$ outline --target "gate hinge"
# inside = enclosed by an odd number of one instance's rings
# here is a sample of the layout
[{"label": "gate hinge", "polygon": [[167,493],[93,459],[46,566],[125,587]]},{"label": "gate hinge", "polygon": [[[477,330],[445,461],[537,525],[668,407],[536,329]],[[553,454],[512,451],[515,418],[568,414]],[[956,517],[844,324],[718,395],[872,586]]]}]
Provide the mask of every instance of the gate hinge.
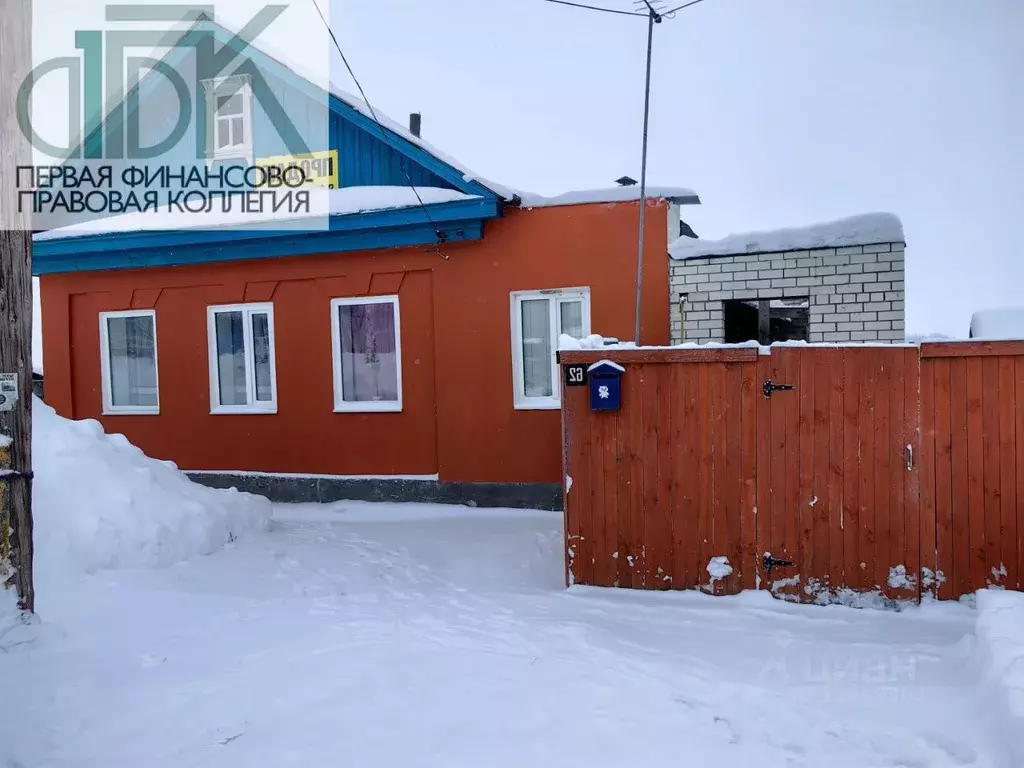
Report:
[{"label": "gate hinge", "polygon": [[773,391],[787,391],[795,389],[793,385],[779,384],[775,384],[770,379],[765,381],[762,387],[762,393],[766,399],[770,399]]},{"label": "gate hinge", "polygon": [[769,552],[766,552],[763,557],[763,566],[767,574],[770,574],[773,568],[780,567],[790,567],[794,565],[793,561],[782,560],[774,558]]}]

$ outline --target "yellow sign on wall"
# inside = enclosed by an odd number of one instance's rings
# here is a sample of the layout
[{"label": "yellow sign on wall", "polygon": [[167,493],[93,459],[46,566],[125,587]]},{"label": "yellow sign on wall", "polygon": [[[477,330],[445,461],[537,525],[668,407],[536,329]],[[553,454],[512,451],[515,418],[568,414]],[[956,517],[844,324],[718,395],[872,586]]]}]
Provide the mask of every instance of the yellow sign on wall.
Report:
[{"label": "yellow sign on wall", "polygon": [[[310,185],[337,189],[339,184],[338,159],[338,150],[330,150],[297,155],[288,155],[265,158],[256,161],[257,166],[271,170],[266,181],[266,186],[271,187],[282,186],[286,178],[293,187],[299,178],[304,178],[304,185]],[[299,176],[298,170],[303,173]]]}]

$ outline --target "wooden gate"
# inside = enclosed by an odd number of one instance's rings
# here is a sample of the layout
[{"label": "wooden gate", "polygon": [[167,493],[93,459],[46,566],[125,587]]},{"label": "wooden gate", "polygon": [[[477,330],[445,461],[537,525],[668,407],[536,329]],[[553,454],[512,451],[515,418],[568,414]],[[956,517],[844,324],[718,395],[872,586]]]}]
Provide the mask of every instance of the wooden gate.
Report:
[{"label": "wooden gate", "polygon": [[[615,357],[629,365],[619,412],[592,414],[587,387],[563,387],[563,420],[567,493],[566,497],[567,577],[573,583],[655,589],[701,588],[723,594],[756,586],[756,548],[754,542],[757,382],[757,349],[637,351]],[[706,567],[711,557],[726,556],[734,572],[713,582]],[[562,353],[563,362],[597,362],[598,353]]]},{"label": "wooden gate", "polygon": [[776,347],[758,361],[758,382],[794,387],[767,392],[758,401],[757,548],[762,554],[762,581],[774,593],[804,600],[821,599],[843,589],[879,593],[898,599],[916,598],[920,568],[919,511],[918,363],[916,347]]},{"label": "wooden gate", "polygon": [[[571,583],[656,589],[700,588],[718,594],[763,587],[789,599],[816,600],[844,589],[880,592],[899,599],[918,596],[920,566],[918,392],[919,367],[916,347],[802,347],[773,347],[767,355],[754,348],[615,351],[614,360],[626,367],[620,412],[591,413],[587,388],[563,388],[563,415],[566,479],[567,580]],[[601,352],[561,352],[563,364],[597,362]],[[732,573],[714,580],[707,566],[715,557],[727,557]]]}]

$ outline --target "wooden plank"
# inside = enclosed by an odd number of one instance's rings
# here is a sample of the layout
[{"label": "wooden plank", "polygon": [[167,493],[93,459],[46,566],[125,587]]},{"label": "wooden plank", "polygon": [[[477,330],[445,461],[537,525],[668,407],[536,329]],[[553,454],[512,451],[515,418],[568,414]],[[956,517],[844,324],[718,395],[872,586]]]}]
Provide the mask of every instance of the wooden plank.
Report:
[{"label": "wooden plank", "polygon": [[830,589],[834,590],[844,586],[845,575],[844,564],[843,492],[845,483],[844,454],[845,450],[844,371],[844,350],[836,347],[829,356],[829,390],[828,411],[829,417],[828,442],[828,511],[829,553],[828,572]]},{"label": "wooden plank", "polygon": [[669,505],[671,545],[671,561],[664,581],[666,589],[685,587],[685,558],[688,526],[686,495],[689,482],[689,472],[684,453],[685,438],[691,431],[684,415],[685,399],[685,373],[690,367],[679,365],[669,367],[670,423],[671,427],[669,464],[670,468]]},{"label": "wooden plank", "polygon": [[[562,400],[561,416],[563,459],[562,474],[566,477],[581,477],[583,473],[583,466],[589,459],[589,440],[584,440],[580,432],[588,431],[586,423],[578,424],[576,393],[563,387],[561,394]],[[580,581],[579,570],[582,561],[577,561],[581,531],[581,514],[586,505],[576,500],[581,494],[572,495],[567,481],[562,483],[565,537],[564,547],[565,561],[565,577],[567,587]]]},{"label": "wooden plank", "polygon": [[681,418],[674,428],[680,431],[681,451],[677,462],[679,487],[677,493],[676,528],[674,548],[675,562],[672,583],[673,589],[693,589],[698,585],[695,576],[696,570],[698,527],[698,506],[700,475],[698,452],[698,417],[697,403],[698,391],[698,367],[690,365],[676,367],[676,373],[681,400]]},{"label": "wooden plank", "polygon": [[1013,357],[1000,357],[999,362],[998,385],[999,407],[999,439],[1000,480],[999,497],[1000,507],[999,520],[1000,560],[1007,572],[1000,583],[1010,589],[1020,589],[1021,564],[1017,555],[1017,507],[1020,502],[1016,497],[1017,481],[1017,463],[1015,435],[1016,427],[1015,420],[1016,412],[1024,407],[1024,403],[1016,403],[1015,361]]},{"label": "wooden plank", "polygon": [[886,556],[886,569],[883,589],[891,598],[903,600],[916,600],[916,591],[896,581],[891,587],[888,582],[890,570],[902,566],[908,580],[916,578],[917,574],[911,565],[907,542],[907,509],[905,503],[905,489],[908,475],[906,446],[910,444],[911,437],[906,430],[906,397],[905,388],[910,372],[906,370],[904,348],[895,348],[885,354],[889,383],[888,387],[889,407],[887,419],[888,425],[887,455],[888,459],[887,505],[889,534],[881,541],[882,551]]},{"label": "wooden plank", "polygon": [[[904,363],[904,349],[895,348],[887,355],[890,377],[889,396],[888,437],[889,477],[888,488],[889,534],[883,547],[887,552],[887,567],[892,568],[902,565],[908,579],[915,579],[917,574],[912,568],[907,543],[905,492],[908,472],[906,446],[910,444],[910,436],[906,431],[906,408],[905,389],[907,373]],[[890,587],[887,583],[882,586],[888,588],[890,596],[901,600],[916,599],[914,591],[903,586]]]},{"label": "wooden plank", "polygon": [[[709,409],[711,420],[712,478],[710,508],[710,526],[706,532],[707,549],[702,560],[702,566],[706,569],[711,557],[727,556],[723,534],[727,531],[726,523],[727,491],[729,482],[727,460],[727,433],[724,364],[714,363],[708,365]],[[712,583],[705,569],[703,577],[711,586],[710,592],[721,593],[721,582]]]},{"label": "wooden plank", "polygon": [[641,513],[642,497],[642,406],[644,367],[634,365],[628,385],[623,388],[622,409],[619,421],[619,432],[622,442],[620,449],[622,463],[617,489],[619,501],[619,539],[616,558],[618,583],[622,588],[637,588],[643,585],[636,580],[636,556],[642,545],[643,530]]},{"label": "wooden plank", "polygon": [[757,486],[757,452],[758,448],[757,421],[757,399],[760,395],[756,383],[757,363],[752,363],[742,363],[740,416],[741,426],[741,473],[742,481],[740,526],[742,589],[755,589],[757,585],[757,507],[758,503]]},{"label": "wooden plank", "polygon": [[724,392],[725,461],[724,520],[717,521],[715,534],[720,543],[722,552],[728,559],[734,571],[720,582],[722,594],[736,594],[742,590],[743,574],[741,528],[743,478],[742,469],[742,410],[743,404],[742,375],[745,364],[722,364],[725,381]]},{"label": "wooden plank", "polygon": [[673,475],[673,405],[677,398],[673,390],[674,372],[679,366],[654,368],[657,382],[655,390],[657,431],[656,455],[657,483],[654,503],[657,523],[654,534],[648,534],[648,574],[646,585],[649,589],[666,590],[670,588],[670,577],[673,567],[673,522],[675,479]]},{"label": "wooden plank", "polygon": [[[661,460],[659,449],[661,427],[662,391],[660,384],[662,377],[668,377],[670,369],[660,366],[644,366],[645,374],[643,382],[643,424],[644,438],[642,459],[643,504],[641,521],[643,532],[639,567],[645,589],[659,589],[662,583],[660,577],[664,572],[667,531],[667,514],[660,502],[660,479],[659,471]],[[665,432],[669,431],[666,423]]]},{"label": "wooden plank", "polygon": [[997,583],[997,579],[1001,579],[1000,536],[1001,505],[999,496],[1000,488],[1000,466],[999,369],[999,357],[986,357],[981,361],[982,369],[982,467],[984,522],[985,583]]},{"label": "wooden plank", "polygon": [[576,387],[578,393],[566,395],[573,413],[572,434],[576,444],[576,461],[574,465],[573,488],[566,495],[575,506],[580,537],[575,542],[576,584],[594,584],[593,554],[594,534],[594,496],[603,483],[602,476],[593,474],[594,452],[600,454],[601,446],[595,443],[592,427],[593,423],[588,401],[588,390]]},{"label": "wooden plank", "polygon": [[[820,576],[816,559],[816,543],[813,539],[815,508],[818,502],[814,471],[815,456],[814,433],[816,415],[815,410],[815,369],[820,364],[821,352],[815,348],[800,352],[798,378],[792,382],[798,387],[795,393],[781,393],[775,396],[790,398],[795,394],[796,405],[796,420],[797,464],[792,466],[797,481],[792,505],[788,508],[794,517],[796,525],[796,538],[791,541],[796,550],[795,555],[796,570],[801,576],[801,587],[815,583]],[[802,587],[798,594],[802,600],[809,600],[811,596]]]},{"label": "wooden plank", "polygon": [[949,362],[950,378],[950,460],[949,465],[950,479],[950,513],[952,538],[952,574],[947,574],[947,579],[952,580],[947,595],[951,600],[971,592],[971,554],[969,528],[970,524],[970,506],[968,482],[967,389],[967,360],[950,360]]},{"label": "wooden plank", "polygon": [[[780,398],[785,407],[785,423],[787,431],[785,437],[785,491],[784,500],[785,538],[783,544],[783,555],[786,560],[794,561],[795,565],[783,571],[782,576],[787,578],[794,577],[799,574],[804,564],[798,558],[801,518],[802,494],[799,486],[800,472],[799,407],[800,409],[799,391],[784,391],[772,396]],[[781,354],[785,367],[785,375],[777,382],[799,386],[803,359],[800,349],[783,349]],[[799,588],[794,588],[793,593],[799,592]]]},{"label": "wooden plank", "polygon": [[815,351],[813,370],[814,398],[812,431],[813,435],[813,456],[811,500],[808,505],[812,520],[810,575],[819,580],[821,590],[830,589],[830,496],[829,492],[830,472],[829,464],[830,406],[832,367],[836,349],[825,348]]},{"label": "wooden plank", "polygon": [[859,352],[848,348],[844,350],[843,443],[843,495],[840,527],[843,531],[844,586],[856,590],[860,585],[863,574],[860,568],[860,444],[861,370],[859,364]]},{"label": "wooden plank", "polygon": [[940,357],[959,358],[993,356],[1007,356],[1024,355],[1024,341],[957,342],[934,342],[922,343],[920,349],[921,358],[933,358]]},{"label": "wooden plank", "polygon": [[985,544],[984,468],[983,437],[984,428],[982,406],[983,389],[982,380],[982,359],[968,357],[965,361],[966,369],[967,401],[967,454],[970,558],[970,573],[969,590],[972,592],[985,586],[987,571]]},{"label": "wooden plank", "polygon": [[1015,398],[1016,408],[1015,448],[1016,468],[1016,491],[1015,495],[1017,535],[1018,589],[1024,589],[1024,357],[1016,357],[1014,361],[1016,388]]},{"label": "wooden plank", "polygon": [[754,517],[755,539],[754,550],[756,574],[755,579],[755,589],[769,589],[771,585],[763,569],[763,554],[772,548],[772,502],[774,475],[774,466],[772,460],[772,453],[774,448],[773,435],[773,411],[770,400],[763,397],[758,389],[764,381],[772,377],[772,356],[761,356],[755,364],[755,395],[756,447],[755,473],[756,513]]},{"label": "wooden plank", "polygon": [[874,569],[873,584],[885,594],[889,592],[888,579],[892,563],[890,559],[891,538],[890,511],[890,490],[892,483],[892,457],[894,446],[891,437],[889,404],[892,392],[892,362],[887,350],[872,350],[871,354],[876,372],[875,387],[874,452],[875,459],[874,476]]},{"label": "wooden plank", "polygon": [[712,537],[713,476],[714,460],[712,438],[712,399],[709,385],[710,365],[700,365],[697,376],[698,386],[697,408],[698,406],[697,428],[698,432],[697,455],[699,467],[699,489],[697,499],[697,528],[694,581],[696,585],[707,584],[707,574],[705,570]]},{"label": "wooden plank", "polygon": [[599,481],[599,498],[595,495],[594,516],[594,586],[612,587],[616,580],[615,563],[611,556],[617,545],[617,476],[618,472],[616,418],[608,414],[594,414],[592,418],[592,432],[596,432],[598,439],[595,449],[595,455],[601,459],[595,474]]},{"label": "wooden plank", "polygon": [[857,356],[863,368],[861,383],[861,399],[859,433],[860,456],[859,467],[859,499],[860,511],[858,536],[859,540],[860,574],[858,585],[861,590],[869,591],[875,588],[875,489],[874,474],[876,469],[875,454],[875,402],[878,387],[876,361],[867,350],[859,350]]},{"label": "wooden plank", "polygon": [[683,348],[661,348],[630,349],[612,348],[601,350],[562,350],[557,353],[557,359],[560,364],[581,364],[590,365],[603,360],[610,360],[622,366],[646,364],[693,363],[707,364],[714,363],[755,361],[759,355],[757,347],[724,347],[703,349]]},{"label": "wooden plank", "polygon": [[[908,576],[912,579],[914,586],[905,597],[919,601],[921,595],[920,588],[921,559],[920,488],[921,469],[920,426],[920,359],[915,349],[904,349],[902,378],[903,388],[903,407],[901,411],[903,443],[910,446],[912,463],[910,469],[903,472],[904,482],[900,485],[898,501],[903,511],[905,563]],[[934,529],[934,517],[931,524]]]},{"label": "wooden plank", "polygon": [[935,596],[935,582],[927,574],[934,574],[938,568],[937,561],[937,526],[938,522],[936,472],[936,409],[935,374],[936,362],[920,360],[920,448],[917,459],[920,481],[920,518],[919,543],[921,575],[921,591]]}]

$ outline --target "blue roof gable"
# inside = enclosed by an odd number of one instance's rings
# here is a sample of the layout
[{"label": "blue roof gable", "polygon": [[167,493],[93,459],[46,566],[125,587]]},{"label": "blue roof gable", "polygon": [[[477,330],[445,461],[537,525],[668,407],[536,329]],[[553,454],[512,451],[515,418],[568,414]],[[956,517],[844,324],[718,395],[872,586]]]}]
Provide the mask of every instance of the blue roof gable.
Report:
[{"label": "blue roof gable", "polygon": [[[120,230],[112,218],[109,233],[36,239],[34,273],[39,274],[58,272],[208,262],[238,257],[228,243],[244,243],[248,259],[313,252],[395,247],[483,237],[483,221],[502,215],[503,200],[511,195],[473,179],[468,171],[378,113],[375,117],[366,104],[329,84],[324,87],[304,77],[280,59],[254,46],[245,46],[245,61],[236,73],[258,72],[268,101],[285,112],[302,142],[313,153],[329,152],[335,160],[337,187],[428,187],[453,190],[475,198],[471,201],[332,216],[329,232],[274,236],[248,228],[231,228],[220,231],[194,230],[183,238],[176,231]],[[84,142],[82,155],[105,155],[99,162],[132,164],[102,144],[133,136],[137,146],[153,146],[174,129],[176,103],[169,78],[150,70]],[[287,131],[279,131],[254,93],[250,124],[252,152],[240,165],[293,154]],[[205,125],[205,101],[199,93],[195,100],[192,129],[167,153],[147,162],[159,165],[202,165],[205,161],[200,125]],[[180,58],[197,49],[198,35],[224,46],[239,46],[234,33],[205,19],[183,34],[182,43],[163,60],[166,69],[182,68]],[[69,164],[96,162],[79,157],[68,160]],[[334,218],[359,221],[337,227]]]}]

